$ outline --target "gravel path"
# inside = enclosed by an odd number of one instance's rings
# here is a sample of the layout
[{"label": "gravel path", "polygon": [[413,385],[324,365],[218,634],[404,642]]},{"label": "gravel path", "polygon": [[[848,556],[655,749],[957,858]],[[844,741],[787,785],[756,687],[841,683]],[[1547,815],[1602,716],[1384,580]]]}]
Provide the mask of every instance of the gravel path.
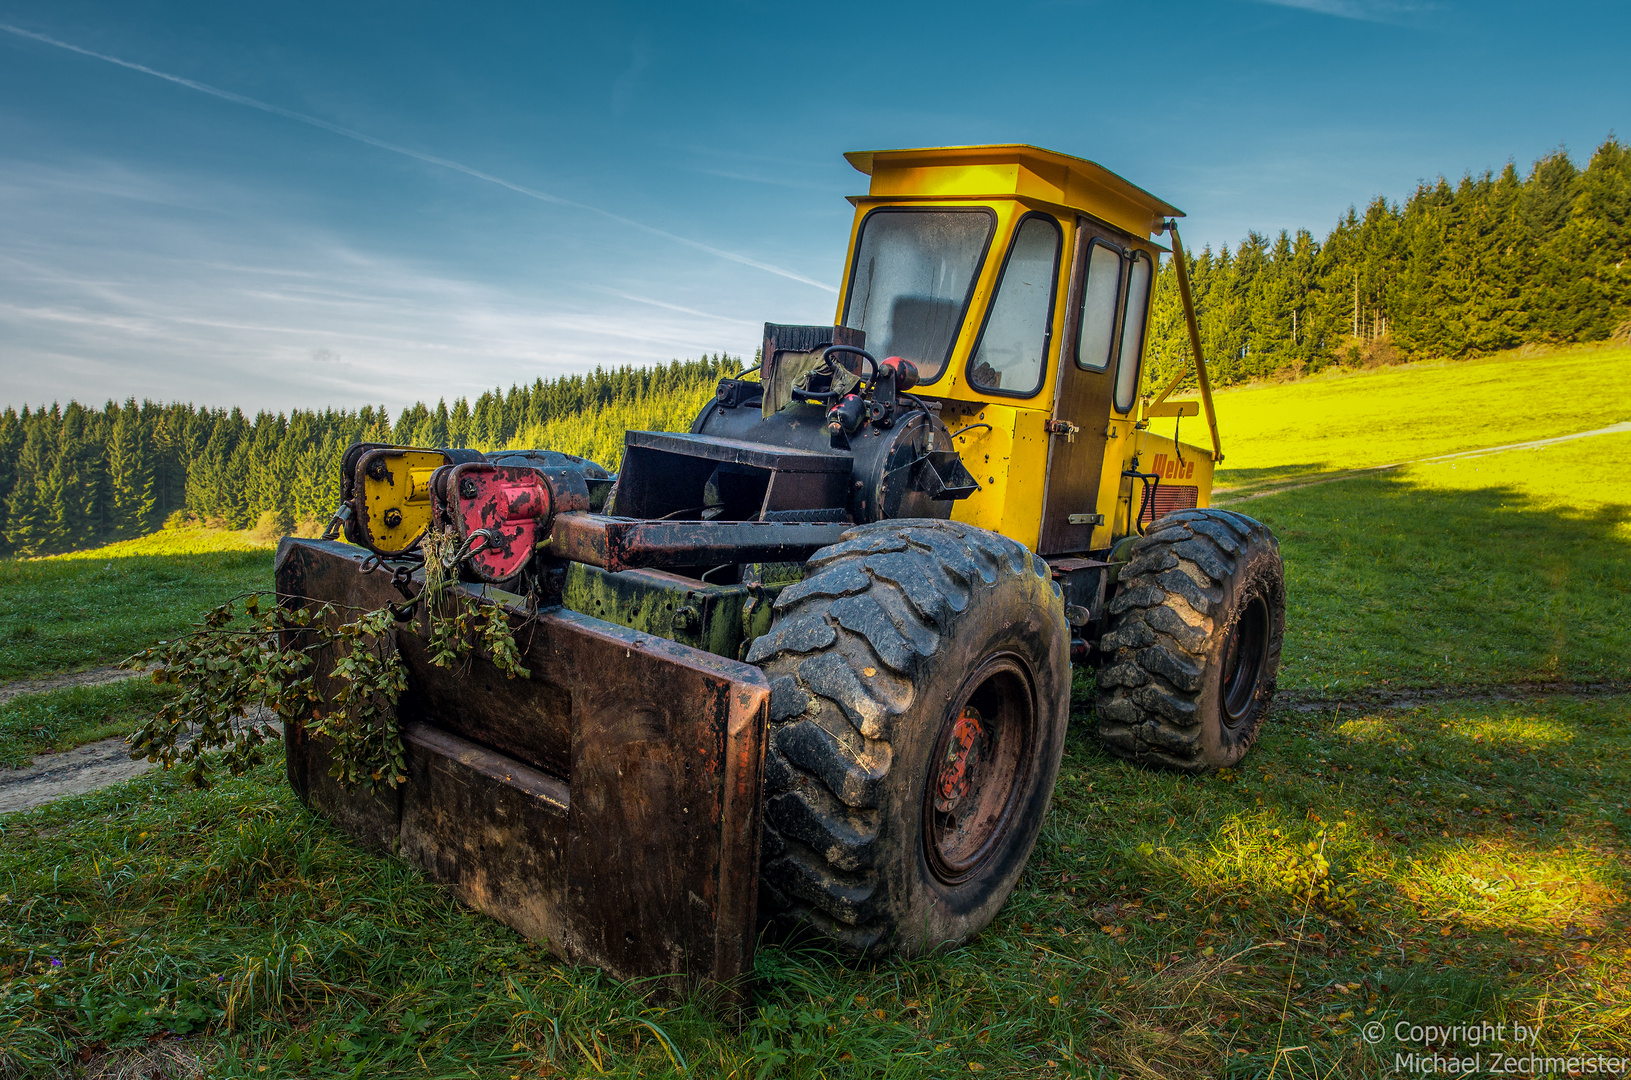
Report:
[{"label": "gravel path", "polygon": [[124,738],[115,737],[80,746],[64,752],[38,755],[32,765],[16,770],[0,769],[0,814],[30,809],[61,797],[88,792],[131,778],[152,767],[145,759],[132,761],[129,757],[129,747]]},{"label": "gravel path", "polygon": [[0,705],[22,695],[74,687],[105,685],[136,677],[144,673],[114,666],[106,666],[67,674],[20,680],[0,685]]}]

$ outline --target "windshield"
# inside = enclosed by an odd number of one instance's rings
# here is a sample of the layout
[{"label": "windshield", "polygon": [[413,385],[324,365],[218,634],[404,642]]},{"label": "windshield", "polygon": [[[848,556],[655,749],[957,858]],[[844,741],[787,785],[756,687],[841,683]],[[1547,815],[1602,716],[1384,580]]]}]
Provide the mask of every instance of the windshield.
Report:
[{"label": "windshield", "polygon": [[983,209],[888,209],[871,212],[863,222],[843,325],[866,331],[867,350],[877,357],[900,356],[917,365],[922,381],[929,382],[941,375],[953,346],[995,222],[995,214]]}]

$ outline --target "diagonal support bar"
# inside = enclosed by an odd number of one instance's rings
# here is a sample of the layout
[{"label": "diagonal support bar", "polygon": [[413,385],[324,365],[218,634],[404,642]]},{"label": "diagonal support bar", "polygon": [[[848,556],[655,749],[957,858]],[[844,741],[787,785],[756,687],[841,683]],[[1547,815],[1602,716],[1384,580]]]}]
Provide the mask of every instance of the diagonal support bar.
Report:
[{"label": "diagonal support bar", "polygon": [[1224,460],[1212,398],[1210,382],[1204,359],[1184,249],[1175,221],[1169,219],[1164,225],[1172,234],[1172,255],[1191,344],[1202,401],[1214,448],[1213,457],[1214,463],[1220,463]]}]

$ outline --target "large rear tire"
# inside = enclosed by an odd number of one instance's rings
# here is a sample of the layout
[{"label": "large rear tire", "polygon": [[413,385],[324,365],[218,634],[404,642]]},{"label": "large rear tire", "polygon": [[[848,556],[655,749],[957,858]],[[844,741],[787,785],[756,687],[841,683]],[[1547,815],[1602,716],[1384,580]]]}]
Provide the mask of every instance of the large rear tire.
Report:
[{"label": "large rear tire", "polygon": [[1141,763],[1200,774],[1236,764],[1255,742],[1274,693],[1284,630],[1284,572],[1276,541],[1267,526],[1239,512],[1210,508],[1181,511],[1161,518],[1134,544],[1109,607],[1110,627],[1099,646],[1110,659],[1098,675],[1098,738],[1112,754]]},{"label": "large rear tire", "polygon": [[949,521],[910,519],[860,526],[808,560],[806,580],[781,592],[772,631],[756,640],[747,656],[772,678],[771,721],[766,757],[761,909],[780,920],[809,925],[854,951],[918,953],[968,940],[992,920],[1016,884],[1032,849],[1054,788],[1068,720],[1070,674],[1064,601],[1045,563],[1022,546],[991,532]]}]

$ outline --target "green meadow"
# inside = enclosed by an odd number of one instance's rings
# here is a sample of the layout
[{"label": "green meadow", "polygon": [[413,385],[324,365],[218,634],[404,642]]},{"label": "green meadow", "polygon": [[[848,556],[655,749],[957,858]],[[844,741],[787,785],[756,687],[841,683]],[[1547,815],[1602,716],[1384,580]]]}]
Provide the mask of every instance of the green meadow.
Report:
[{"label": "green meadow", "polygon": [[[1603,348],[1383,369],[1219,393],[1225,452],[1219,499],[1271,524],[1288,565],[1288,625],[1280,703],[1244,767],[1201,779],[1138,770],[1104,756],[1089,738],[1091,688],[1080,675],[1064,768],[1044,833],[1020,888],[995,924],[967,948],[913,961],[857,962],[806,940],[762,944],[749,1010],[719,1014],[703,999],[672,1001],[555,960],[505,927],[464,909],[399,861],[368,855],[298,805],[275,763],[201,793],[156,770],[124,785],[0,818],[0,1076],[489,1077],[1334,1077],[1395,1075],[1398,1054],[1474,1054],[1465,1025],[1524,1025],[1531,1042],[1484,1043],[1480,1051],[1631,1057],[1631,584],[1631,433],[1340,476],[1346,471],[1593,430],[1631,418],[1630,352]],[[116,662],[227,594],[268,584],[271,552],[242,535],[193,531],[74,557],[0,564],[0,626],[31,625],[0,653],[9,680]],[[0,706],[0,761],[100,734],[154,706],[128,685],[22,696]],[[1408,1025],[1462,1026],[1463,1034],[1426,1045]]]}]

